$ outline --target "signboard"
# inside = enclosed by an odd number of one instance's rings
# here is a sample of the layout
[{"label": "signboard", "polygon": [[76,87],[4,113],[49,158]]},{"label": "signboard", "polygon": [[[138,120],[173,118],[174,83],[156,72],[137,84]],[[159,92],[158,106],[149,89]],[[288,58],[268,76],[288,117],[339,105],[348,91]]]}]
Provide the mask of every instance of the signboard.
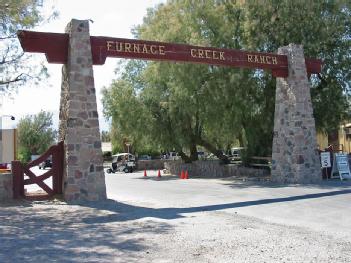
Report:
[{"label": "signboard", "polygon": [[[341,180],[346,179],[351,179],[351,175],[349,167],[348,157],[347,154],[341,153],[336,153],[334,159],[335,157],[334,164],[332,174],[332,178],[340,177]],[[334,176],[334,175],[336,173],[340,176]]]},{"label": "signboard", "polygon": [[321,152],[321,166],[322,168],[326,168],[331,167],[331,163],[330,152]]},{"label": "signboard", "polygon": [[[288,63],[286,55],[280,55],[272,53],[265,53],[208,47],[171,43],[130,39],[91,36],[90,38],[93,61],[93,65],[103,65],[107,57],[129,58],[150,60],[187,62],[205,64],[235,67],[252,68],[271,70],[274,77],[288,77]],[[64,64],[67,63],[69,35],[67,34],[38,32],[30,31],[18,31],[17,35],[24,51],[31,52],[45,53],[49,63],[60,63]],[[320,73],[322,64],[321,60],[305,58],[307,74]]]}]

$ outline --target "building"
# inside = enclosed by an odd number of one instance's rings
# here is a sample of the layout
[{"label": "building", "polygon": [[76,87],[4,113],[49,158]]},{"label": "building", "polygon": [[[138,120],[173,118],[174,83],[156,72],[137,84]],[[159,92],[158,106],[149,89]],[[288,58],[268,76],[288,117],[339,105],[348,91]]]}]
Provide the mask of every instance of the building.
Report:
[{"label": "building", "polygon": [[17,134],[16,129],[0,129],[0,163],[12,163],[10,162],[16,159],[17,151]]},{"label": "building", "polygon": [[341,125],[338,130],[335,130],[335,131],[328,134],[320,132],[317,132],[317,142],[320,149],[323,150],[329,146],[330,145],[334,146],[333,147],[334,151],[338,151],[347,153],[351,153],[351,123],[346,123],[348,124]]}]

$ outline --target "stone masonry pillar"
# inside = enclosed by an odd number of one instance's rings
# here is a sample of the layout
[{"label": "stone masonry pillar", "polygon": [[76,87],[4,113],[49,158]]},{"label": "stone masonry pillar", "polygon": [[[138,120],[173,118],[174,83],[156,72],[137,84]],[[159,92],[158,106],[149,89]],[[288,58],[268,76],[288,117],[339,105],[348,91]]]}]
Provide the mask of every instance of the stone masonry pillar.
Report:
[{"label": "stone masonry pillar", "polygon": [[277,78],[275,109],[274,124],[274,133],[272,151],[272,180],[279,183],[315,183],[322,180],[319,157],[317,151],[316,132],[310,93],[310,84],[307,75],[303,47],[299,45],[290,44],[289,46],[278,48],[278,54],[288,55],[288,62],[289,74],[288,78]]},{"label": "stone masonry pillar", "polygon": [[61,140],[64,140],[65,149],[64,166],[64,184],[63,188],[64,200],[72,202],[101,200],[106,199],[106,191],[100,135],[94,81],[89,30],[89,21],[72,20],[66,27],[66,31],[69,35],[69,41],[68,60],[67,64],[63,66],[62,73],[61,99],[60,106],[60,119],[59,136]]}]

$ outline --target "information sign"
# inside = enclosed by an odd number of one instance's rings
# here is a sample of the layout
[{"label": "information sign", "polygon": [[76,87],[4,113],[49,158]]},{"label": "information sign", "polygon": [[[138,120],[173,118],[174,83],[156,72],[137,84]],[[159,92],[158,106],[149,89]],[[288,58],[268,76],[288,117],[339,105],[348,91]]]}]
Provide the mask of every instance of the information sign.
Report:
[{"label": "information sign", "polygon": [[330,152],[321,152],[321,164],[322,168],[326,168],[331,167],[331,163]]},{"label": "information sign", "polygon": [[[334,165],[332,174],[333,176],[335,172],[338,173],[339,176],[341,180],[346,179],[351,179],[351,174],[350,172],[348,158],[347,154],[341,153],[336,153],[335,156],[335,164],[337,165]],[[335,176],[332,177],[335,178]],[[338,177],[337,175],[336,177]]]}]

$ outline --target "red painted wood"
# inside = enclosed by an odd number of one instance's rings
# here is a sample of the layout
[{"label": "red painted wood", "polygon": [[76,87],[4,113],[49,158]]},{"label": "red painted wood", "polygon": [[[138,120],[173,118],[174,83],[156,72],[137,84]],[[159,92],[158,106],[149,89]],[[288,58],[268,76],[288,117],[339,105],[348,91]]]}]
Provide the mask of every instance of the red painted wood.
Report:
[{"label": "red painted wood", "polygon": [[[263,69],[272,71],[273,76],[278,77],[288,77],[288,64],[286,55],[279,55],[272,53],[264,53],[206,47],[151,41],[138,40],[104,37],[99,37],[91,36],[91,42],[93,62],[94,65],[103,65],[107,57],[113,57],[139,59],[151,60],[189,62],[194,63],[224,66]],[[48,33],[28,31],[18,31],[18,37],[20,40],[23,50],[27,52],[34,52],[45,53],[49,63],[67,63],[68,45],[69,34]],[[321,60],[315,59],[306,59],[307,74],[320,73],[322,64]]]},{"label": "red painted wood", "polygon": [[[54,176],[54,170],[52,169],[53,170],[49,170],[43,174],[39,176],[31,177],[33,178],[26,179],[23,181],[24,185],[34,184],[38,184],[36,183],[41,182],[47,179],[52,176]],[[27,168],[28,170],[28,167]]]},{"label": "red painted wood", "polygon": [[[13,194],[14,198],[24,198],[32,200],[39,200],[46,199],[53,196],[55,194],[62,194],[63,161],[64,149],[63,141],[55,145],[51,146],[46,152],[37,159],[33,161],[26,165],[21,164],[19,161],[12,161],[12,169],[14,178],[13,189]],[[52,155],[53,165],[51,170],[37,177],[30,169],[32,167],[37,165],[46,160],[46,159]],[[42,188],[47,194],[39,194],[38,196],[34,194],[25,195],[24,190],[24,185],[28,185],[31,184],[36,184]],[[52,176],[53,190],[43,182],[47,179]],[[29,178],[24,180],[25,173]]]},{"label": "red painted wood", "polygon": [[56,172],[54,173],[53,178],[53,188],[54,192],[58,194],[62,194],[63,186],[62,184],[63,180],[63,161],[64,151],[64,147],[63,140],[56,145],[55,146],[54,153],[52,156],[52,163],[53,165],[52,170]]},{"label": "red painted wood", "polygon": [[49,33],[30,31],[18,31],[17,35],[20,41],[22,47],[25,52],[45,53],[48,63],[55,63],[64,64],[67,62],[68,50],[68,42],[69,38],[68,34],[54,33]]},{"label": "red painted wood", "polygon": [[54,191],[50,188],[42,181],[38,180],[38,177],[30,170],[25,165],[23,168],[24,173],[31,179],[31,182],[33,182],[37,184],[40,187],[49,195],[53,195],[54,193]]},{"label": "red painted wood", "polygon": [[20,161],[12,161],[11,164],[11,168],[13,176],[13,198],[16,199],[20,198],[23,196],[24,190],[24,185],[22,181],[23,179],[23,175],[21,163]]},{"label": "red painted wood", "polygon": [[57,184],[56,193],[58,194],[62,194],[63,192],[63,182],[64,164],[64,142],[62,141],[58,143],[57,148],[57,155],[56,153],[58,166],[57,169]]}]

